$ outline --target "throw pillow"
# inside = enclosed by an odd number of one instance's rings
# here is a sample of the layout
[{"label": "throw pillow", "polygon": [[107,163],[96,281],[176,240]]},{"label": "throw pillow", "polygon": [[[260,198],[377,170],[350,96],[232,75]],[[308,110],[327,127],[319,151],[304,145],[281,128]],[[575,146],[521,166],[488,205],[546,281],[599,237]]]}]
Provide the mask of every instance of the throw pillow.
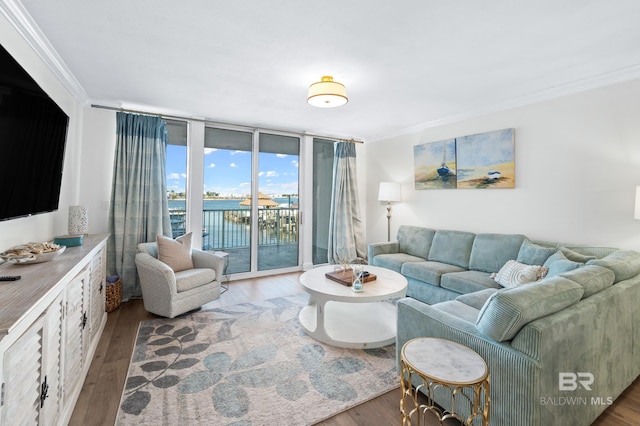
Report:
[{"label": "throw pillow", "polygon": [[537,265],[527,265],[510,259],[500,270],[499,272],[491,275],[492,278],[500,285],[507,288],[511,288],[534,282],[544,278],[548,270],[548,267]]},{"label": "throw pillow", "polygon": [[169,266],[175,272],[179,272],[185,270],[194,268],[193,262],[191,256],[191,250],[192,232],[179,237],[174,240],[162,235],[157,235],[158,259]]},{"label": "throw pillow", "polygon": [[525,239],[521,245],[516,261],[529,265],[543,265],[546,260],[556,251],[556,248],[542,246]]},{"label": "throw pillow", "polygon": [[557,252],[548,258],[545,262],[543,266],[548,267],[548,272],[546,276],[548,278],[552,277],[561,273],[573,270],[578,268],[584,265],[584,263],[571,261],[564,255],[562,251],[558,250]]}]

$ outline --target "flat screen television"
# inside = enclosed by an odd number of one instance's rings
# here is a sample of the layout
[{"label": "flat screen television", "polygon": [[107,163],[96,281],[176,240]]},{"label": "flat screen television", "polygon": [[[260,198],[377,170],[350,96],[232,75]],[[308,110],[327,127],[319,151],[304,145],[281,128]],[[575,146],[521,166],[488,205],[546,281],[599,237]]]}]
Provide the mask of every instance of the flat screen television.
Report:
[{"label": "flat screen television", "polygon": [[6,50],[0,45],[0,173],[2,183],[0,187],[0,220],[4,220],[54,211],[58,209],[69,118],[64,112],[40,87]]}]

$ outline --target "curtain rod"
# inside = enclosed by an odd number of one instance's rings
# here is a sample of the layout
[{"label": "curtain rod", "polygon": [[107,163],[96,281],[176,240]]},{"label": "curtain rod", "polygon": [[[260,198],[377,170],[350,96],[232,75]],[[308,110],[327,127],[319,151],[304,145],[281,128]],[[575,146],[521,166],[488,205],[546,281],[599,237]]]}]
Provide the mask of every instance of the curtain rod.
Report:
[{"label": "curtain rod", "polygon": [[[162,118],[178,120],[185,120],[201,122],[214,125],[224,125],[248,128],[255,128],[251,126],[242,125],[220,122],[204,119],[158,113],[114,107],[96,104],[91,104],[92,108],[104,109],[124,112],[159,116]],[[260,130],[288,133],[298,133],[305,136],[334,140],[334,141],[363,144],[364,141],[352,138],[350,139],[338,138],[330,136],[298,132],[288,130],[272,129],[264,129],[260,128]]]}]

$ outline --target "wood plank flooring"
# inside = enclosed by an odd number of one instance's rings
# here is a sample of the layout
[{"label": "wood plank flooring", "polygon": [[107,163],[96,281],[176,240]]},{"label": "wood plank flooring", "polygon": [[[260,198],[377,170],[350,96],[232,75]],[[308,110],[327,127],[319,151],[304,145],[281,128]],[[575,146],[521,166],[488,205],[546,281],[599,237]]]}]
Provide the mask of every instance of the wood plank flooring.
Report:
[{"label": "wood plank flooring", "polygon": [[[121,304],[118,309],[108,314],[108,321],[102,336],[78,401],[69,424],[75,426],[114,425],[121,395],[125,380],[139,322],[155,317],[145,311],[141,299]],[[304,292],[298,280],[300,273],[290,273],[275,276],[241,280],[229,283],[228,290],[217,300],[205,306],[210,308],[268,299],[273,297],[286,296]],[[379,397],[337,415],[319,424],[323,426],[347,426],[370,425],[381,426],[402,424],[399,410],[400,390],[396,389]],[[640,377],[596,420],[595,426],[634,426],[640,424]]]}]

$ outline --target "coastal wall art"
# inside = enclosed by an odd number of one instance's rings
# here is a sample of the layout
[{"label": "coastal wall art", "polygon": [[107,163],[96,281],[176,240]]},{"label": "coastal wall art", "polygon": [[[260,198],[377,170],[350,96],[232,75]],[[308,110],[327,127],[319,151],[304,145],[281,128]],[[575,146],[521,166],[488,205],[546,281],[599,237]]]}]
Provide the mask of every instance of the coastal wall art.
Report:
[{"label": "coastal wall art", "polygon": [[456,189],[456,144],[455,139],[448,139],[435,142],[427,143],[414,146],[414,177],[415,189],[419,190],[426,189]]},{"label": "coastal wall art", "polygon": [[429,189],[482,188],[515,188],[514,128],[511,128],[422,144],[414,146],[414,182],[416,190]]},{"label": "coastal wall art", "polygon": [[500,130],[461,137],[456,141],[458,171],[457,188],[515,188],[515,182],[514,128]]}]

